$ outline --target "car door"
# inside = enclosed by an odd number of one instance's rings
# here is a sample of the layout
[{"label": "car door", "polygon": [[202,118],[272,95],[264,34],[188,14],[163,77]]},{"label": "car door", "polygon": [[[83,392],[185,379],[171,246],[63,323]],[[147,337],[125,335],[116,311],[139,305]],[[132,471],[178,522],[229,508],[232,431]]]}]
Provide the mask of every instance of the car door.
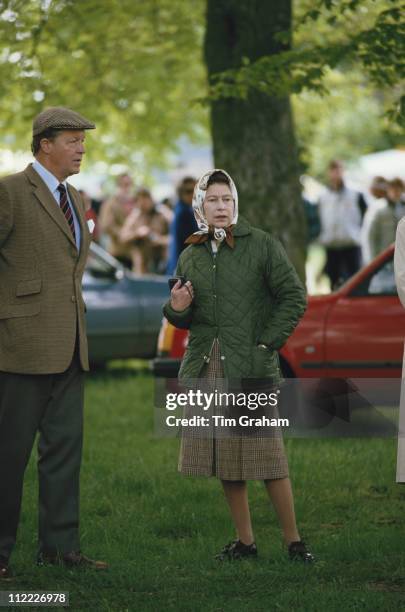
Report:
[{"label": "car door", "polygon": [[395,282],[392,254],[368,275],[346,295],[342,295],[335,303],[328,313],[326,324],[325,343],[325,374],[330,377],[384,378],[401,377],[403,347],[405,331],[405,310],[398,299]]},{"label": "car door", "polygon": [[102,249],[97,245],[92,244],[83,279],[83,295],[87,308],[87,333],[89,345],[89,356],[92,363],[102,363],[110,359],[142,356],[140,338],[141,326],[139,300],[138,294],[130,284],[121,266]]}]

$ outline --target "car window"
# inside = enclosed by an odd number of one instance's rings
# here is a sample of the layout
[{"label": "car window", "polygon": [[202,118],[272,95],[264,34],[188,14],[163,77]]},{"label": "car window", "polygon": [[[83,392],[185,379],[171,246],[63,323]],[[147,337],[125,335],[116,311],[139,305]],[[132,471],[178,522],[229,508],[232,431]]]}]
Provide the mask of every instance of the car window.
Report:
[{"label": "car window", "polygon": [[92,244],[88,256],[86,264],[86,272],[97,277],[113,277],[121,271],[121,265],[98,245]]},{"label": "car window", "polygon": [[375,270],[356,287],[351,294],[353,296],[375,296],[379,295],[384,296],[397,296],[397,291],[395,281],[393,256],[384,262],[380,267]]}]

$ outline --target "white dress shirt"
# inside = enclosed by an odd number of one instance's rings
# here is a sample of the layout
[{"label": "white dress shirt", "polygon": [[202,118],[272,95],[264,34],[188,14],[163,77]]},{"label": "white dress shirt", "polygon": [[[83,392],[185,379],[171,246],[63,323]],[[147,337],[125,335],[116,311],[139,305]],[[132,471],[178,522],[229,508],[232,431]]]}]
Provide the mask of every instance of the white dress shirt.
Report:
[{"label": "white dress shirt", "polygon": [[[32,166],[44,182],[53,196],[59,207],[60,205],[60,192],[58,191],[58,187],[61,182],[56,177],[37,160],[35,160],[32,164]],[[77,217],[75,209],[70,198],[66,181],[61,183],[65,186],[68,200],[72,212],[74,225],[77,249],[80,250],[81,240],[81,234],[79,221]]]}]

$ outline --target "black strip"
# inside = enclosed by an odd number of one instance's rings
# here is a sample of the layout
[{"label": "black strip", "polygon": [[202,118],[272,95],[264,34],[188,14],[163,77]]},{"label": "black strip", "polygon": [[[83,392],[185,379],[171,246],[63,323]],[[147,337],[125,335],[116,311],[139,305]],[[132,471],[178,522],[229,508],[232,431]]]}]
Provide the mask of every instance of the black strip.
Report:
[{"label": "black strip", "polygon": [[402,369],[402,362],[341,362],[338,361],[334,362],[302,362],[301,367],[305,369],[323,369],[327,368],[334,369],[350,368],[355,369],[353,368],[370,369],[386,368],[391,369]]},{"label": "black strip", "polygon": [[151,364],[151,368],[154,376],[159,377],[170,378],[177,377],[181,362],[181,359],[158,357],[153,360]]}]

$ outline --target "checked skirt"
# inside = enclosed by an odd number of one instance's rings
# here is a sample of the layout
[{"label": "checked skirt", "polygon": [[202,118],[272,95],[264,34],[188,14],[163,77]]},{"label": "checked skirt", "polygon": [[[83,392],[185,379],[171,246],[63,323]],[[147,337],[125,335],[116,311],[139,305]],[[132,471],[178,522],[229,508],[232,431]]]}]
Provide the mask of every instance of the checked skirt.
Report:
[{"label": "checked skirt", "polygon": [[[178,468],[180,473],[187,476],[215,476],[222,480],[238,481],[251,479],[256,480],[279,479],[288,477],[288,464],[281,431],[279,427],[271,427],[271,433],[267,427],[265,437],[260,432],[260,428],[252,434],[253,427],[247,433],[240,428],[218,428],[212,425],[206,428],[182,428]],[[223,391],[226,385],[220,355],[219,341],[215,339],[210,354],[210,361],[204,366],[201,376],[204,383],[204,390],[214,390]],[[212,413],[199,411],[208,418],[212,417]],[[273,408],[271,416],[278,416],[278,410]],[[190,411],[186,408],[183,416],[190,416]],[[251,417],[255,414],[249,411]]]}]

